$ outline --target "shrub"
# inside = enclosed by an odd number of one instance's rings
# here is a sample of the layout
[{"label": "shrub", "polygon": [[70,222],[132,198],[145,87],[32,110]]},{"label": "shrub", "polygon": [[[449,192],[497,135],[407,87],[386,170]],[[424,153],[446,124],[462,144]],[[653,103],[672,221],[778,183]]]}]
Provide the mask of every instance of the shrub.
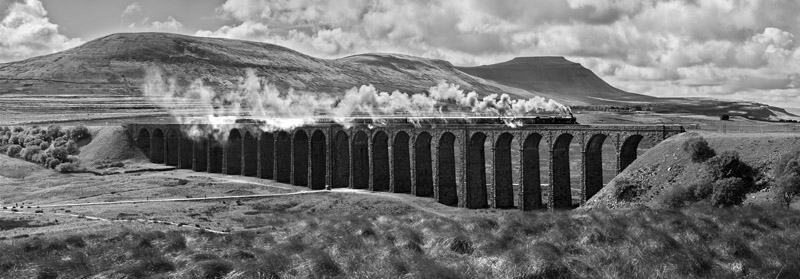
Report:
[{"label": "shrub", "polygon": [[749,186],[747,182],[738,177],[728,177],[730,178],[725,178],[715,181],[713,185],[713,194],[711,197],[712,204],[716,206],[727,206],[740,205],[745,199],[746,195],[749,190]]},{"label": "shrub", "polygon": [[65,162],[58,165],[55,168],[56,171],[64,173],[81,171],[83,170],[80,165],[80,163],[76,161],[77,162]]},{"label": "shrub", "polygon": [[705,199],[709,197],[713,192],[713,184],[714,180],[707,175],[702,175],[704,176],[699,177],[697,181],[695,181],[687,186],[687,190],[689,191],[691,201],[697,201]]},{"label": "shrub", "polygon": [[68,135],[69,133],[69,138],[74,141],[78,141],[82,139],[87,138],[90,136],[88,129],[84,126],[77,126],[70,129],[69,130]]},{"label": "shrub", "polygon": [[45,152],[49,155],[48,156],[61,161],[67,161],[68,153],[66,148],[64,147],[54,147],[49,149]]},{"label": "shrub", "polygon": [[726,151],[714,157],[707,161],[706,164],[709,173],[715,181],[725,178],[734,177],[742,178],[745,182],[752,183],[754,177],[756,172],[752,167],[741,161],[738,152],[734,151]]},{"label": "shrub", "polygon": [[20,144],[22,143],[19,135],[11,135],[8,142],[11,144],[21,145]]},{"label": "shrub", "polygon": [[795,173],[789,173],[778,178],[773,189],[772,193],[775,200],[787,208],[789,208],[790,204],[794,197],[800,195],[800,175]]},{"label": "shrub", "polygon": [[33,157],[41,152],[41,148],[37,145],[29,145],[31,146],[27,146],[19,153],[20,157],[28,161],[31,161],[36,162]]},{"label": "shrub", "polygon": [[800,148],[784,155],[780,158],[776,164],[776,177],[786,175],[791,173],[795,173],[800,175]]},{"label": "shrub", "polygon": [[775,171],[776,177],[772,193],[774,200],[788,208],[793,198],[800,195],[800,148],[781,157],[777,163]]},{"label": "shrub", "polygon": [[51,169],[55,169],[58,165],[62,163],[63,162],[55,158],[49,157],[48,156],[46,163],[45,161],[45,166]]},{"label": "shrub", "polygon": [[723,114],[720,116],[720,120],[721,120],[725,121],[730,120],[730,116],[727,114]]},{"label": "shrub", "polygon": [[79,148],[77,144],[74,140],[69,140],[65,145],[66,149],[68,154],[76,154],[79,152]]},{"label": "shrub", "polygon": [[716,152],[709,146],[707,141],[702,137],[697,137],[688,139],[683,145],[683,150],[691,155],[692,161],[696,163],[703,162],[715,156]]},{"label": "shrub", "polygon": [[47,134],[47,138],[50,142],[51,141],[64,135],[64,134],[60,126],[56,125],[49,125],[46,132]]},{"label": "shrub", "polygon": [[19,145],[14,144],[9,146],[8,146],[6,150],[6,155],[10,157],[15,157],[19,155],[23,148]]}]

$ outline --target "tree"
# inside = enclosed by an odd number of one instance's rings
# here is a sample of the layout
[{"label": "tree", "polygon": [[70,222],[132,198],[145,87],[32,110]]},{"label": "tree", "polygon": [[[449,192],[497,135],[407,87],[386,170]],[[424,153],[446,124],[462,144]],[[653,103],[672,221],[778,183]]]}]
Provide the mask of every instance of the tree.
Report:
[{"label": "tree", "polygon": [[723,114],[720,116],[720,120],[726,121],[730,120],[730,116],[727,114]]}]

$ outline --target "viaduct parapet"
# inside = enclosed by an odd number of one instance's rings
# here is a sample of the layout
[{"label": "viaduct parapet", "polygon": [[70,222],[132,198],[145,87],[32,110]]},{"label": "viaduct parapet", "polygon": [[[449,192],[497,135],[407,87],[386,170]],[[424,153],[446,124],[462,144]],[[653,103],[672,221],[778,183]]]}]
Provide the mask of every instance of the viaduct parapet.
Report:
[{"label": "viaduct parapet", "polygon": [[[229,131],[224,139],[211,136],[195,139],[188,138],[180,124],[129,124],[127,128],[135,143],[153,162],[204,172],[250,176],[317,189],[327,187],[365,189],[430,197],[443,204],[468,208],[516,208],[522,210],[545,208],[573,208],[573,193],[584,203],[603,187],[603,161],[613,160],[618,174],[637,158],[637,149],[651,147],[669,137],[685,131],[683,127],[674,125],[588,125],[566,124],[524,124],[513,127],[491,119],[483,121],[465,121],[415,124],[404,121],[388,122],[378,126],[368,121],[355,121],[346,127],[333,123],[319,123],[284,131],[262,132],[258,123],[231,124],[221,130]],[[572,143],[580,145],[580,191],[571,189],[569,148]],[[546,156],[548,174],[546,181],[540,181],[540,156]],[[602,145],[609,140],[615,154],[602,154]],[[543,140],[547,149],[539,150]]]}]

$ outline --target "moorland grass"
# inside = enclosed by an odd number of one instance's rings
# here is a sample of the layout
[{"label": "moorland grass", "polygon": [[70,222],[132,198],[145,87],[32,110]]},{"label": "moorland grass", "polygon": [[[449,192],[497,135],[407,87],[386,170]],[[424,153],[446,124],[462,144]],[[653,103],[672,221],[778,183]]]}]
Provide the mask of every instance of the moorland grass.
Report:
[{"label": "moorland grass", "polygon": [[270,216],[283,225],[279,227],[221,235],[204,232],[143,230],[130,228],[87,235],[57,236],[4,240],[0,246],[0,278],[77,278],[100,273],[110,278],[333,278],[590,278],[800,278],[800,216],[797,211],[776,208],[692,206],[681,210],[656,210],[644,208],[621,210],[598,210],[586,212],[546,212],[509,214],[499,218],[475,217],[449,219],[420,213],[396,216],[364,215],[311,215],[282,213]]}]

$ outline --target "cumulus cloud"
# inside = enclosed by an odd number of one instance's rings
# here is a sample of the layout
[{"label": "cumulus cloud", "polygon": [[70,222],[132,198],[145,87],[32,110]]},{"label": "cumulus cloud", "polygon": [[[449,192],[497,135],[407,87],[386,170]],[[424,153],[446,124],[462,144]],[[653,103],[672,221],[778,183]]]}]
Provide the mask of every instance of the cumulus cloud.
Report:
[{"label": "cumulus cloud", "polygon": [[0,5],[2,19],[0,27],[0,62],[5,62],[19,60],[34,56],[47,54],[76,46],[83,43],[81,39],[67,37],[59,33],[58,25],[51,23],[41,2],[37,0],[26,0],[22,1],[13,1]]},{"label": "cumulus cloud", "polygon": [[462,65],[495,63],[515,56],[534,55],[562,55],[582,63],[615,85],[630,91],[660,96],[710,96],[754,100],[799,107],[796,73],[800,72],[800,51],[795,37],[800,34],[800,2],[775,0],[755,1],[720,0],[709,1],[659,0],[508,0],[504,1],[458,0],[427,1],[423,0],[293,0],[277,1],[255,0],[228,0],[217,9],[218,13],[235,23],[215,30],[198,31],[196,35],[249,39],[281,44],[318,56],[335,57],[364,52],[396,52],[448,60]]},{"label": "cumulus cloud", "polygon": [[183,24],[171,16],[167,16],[169,17],[164,21],[155,21],[151,23],[152,30],[153,29],[159,31],[166,31],[175,32],[182,28]]},{"label": "cumulus cloud", "polygon": [[127,17],[141,11],[141,8],[138,2],[134,2],[130,4],[124,9],[124,10],[121,16],[122,17]]}]

